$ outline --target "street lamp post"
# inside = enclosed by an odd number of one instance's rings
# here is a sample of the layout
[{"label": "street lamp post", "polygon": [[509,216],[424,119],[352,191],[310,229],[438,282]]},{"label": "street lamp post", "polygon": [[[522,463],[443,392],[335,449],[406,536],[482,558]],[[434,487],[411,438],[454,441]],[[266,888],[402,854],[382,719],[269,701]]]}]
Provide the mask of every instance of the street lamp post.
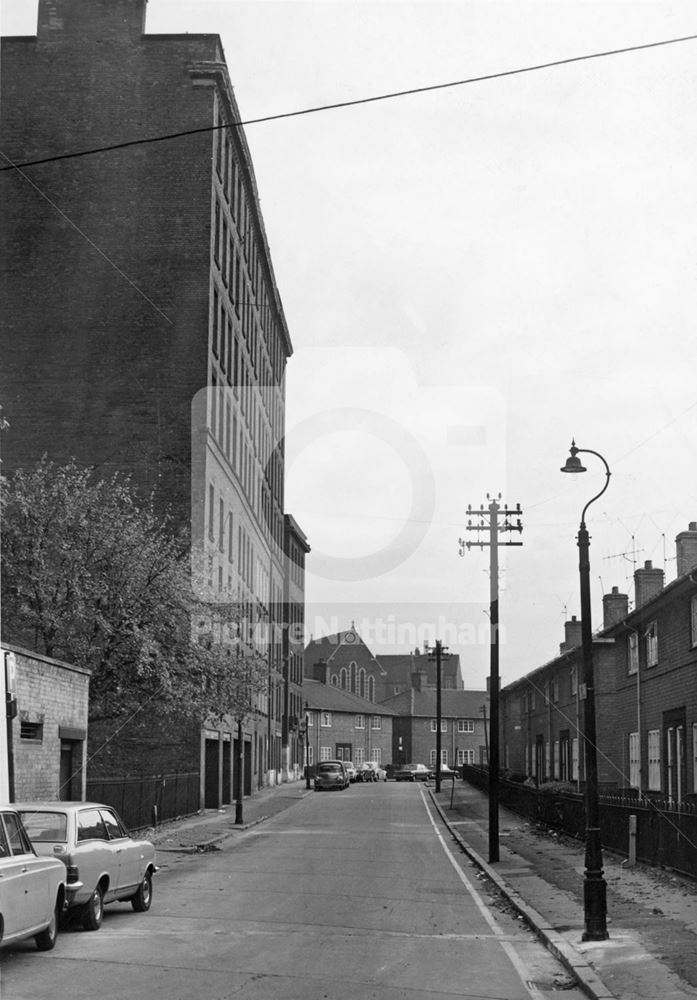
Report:
[{"label": "street lamp post", "polygon": [[569,473],[581,473],[587,471],[577,456],[581,453],[594,455],[601,460],[605,468],[606,478],[602,489],[585,504],[582,512],[578,536],[583,665],[585,694],[584,723],[585,799],[586,825],[584,887],[584,910],[585,930],[582,936],[583,941],[607,940],[607,905],[600,834],[595,701],[590,592],[589,536],[584,519],[589,506],[603,494],[609,485],[610,469],[604,457],[591,449],[579,449],[572,440],[570,455],[561,471]]}]

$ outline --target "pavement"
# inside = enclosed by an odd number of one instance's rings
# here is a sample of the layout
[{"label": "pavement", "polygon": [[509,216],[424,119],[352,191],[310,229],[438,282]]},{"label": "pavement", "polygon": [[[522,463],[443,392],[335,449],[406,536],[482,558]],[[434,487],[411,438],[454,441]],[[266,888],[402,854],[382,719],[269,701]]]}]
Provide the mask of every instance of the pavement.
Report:
[{"label": "pavement", "polygon": [[[522,818],[502,807],[499,812],[499,862],[488,864],[488,800],[484,793],[459,780],[444,782],[438,795],[431,781],[426,786],[442,818],[476,870],[475,880],[484,896],[502,896],[566,968],[589,997],[601,1000],[680,1000],[697,997],[697,883],[671,872],[642,865],[628,866],[625,859],[604,852],[604,869],[608,892],[608,941],[583,942],[583,844]],[[209,810],[185,819],[162,824],[147,834],[157,847],[159,864],[168,865],[177,856],[214,851],[221,841],[232,838],[288,808],[310,793],[302,781],[262,789],[243,802],[243,823],[236,823],[234,804],[221,811]]]}]

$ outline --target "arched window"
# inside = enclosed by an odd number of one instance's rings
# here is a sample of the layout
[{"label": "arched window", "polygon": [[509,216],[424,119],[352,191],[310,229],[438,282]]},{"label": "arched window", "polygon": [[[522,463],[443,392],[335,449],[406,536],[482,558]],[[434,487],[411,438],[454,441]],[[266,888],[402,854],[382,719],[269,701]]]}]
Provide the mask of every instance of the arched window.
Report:
[{"label": "arched window", "polygon": [[331,678],[331,682],[332,686],[338,686],[339,684],[339,680],[336,674],[332,674]]},{"label": "arched window", "polygon": [[347,690],[348,677],[346,667],[341,667],[339,674],[339,685],[342,690]]},{"label": "arched window", "polygon": [[349,665],[350,677],[350,690],[352,693],[356,693],[356,665],[355,661],[351,661]]},{"label": "arched window", "polygon": [[375,678],[371,675],[368,681],[368,698],[371,702],[375,702]]},{"label": "arched window", "polygon": [[364,668],[361,668],[359,672],[358,688],[358,692],[357,692],[360,697],[365,697],[365,689],[366,673]]}]

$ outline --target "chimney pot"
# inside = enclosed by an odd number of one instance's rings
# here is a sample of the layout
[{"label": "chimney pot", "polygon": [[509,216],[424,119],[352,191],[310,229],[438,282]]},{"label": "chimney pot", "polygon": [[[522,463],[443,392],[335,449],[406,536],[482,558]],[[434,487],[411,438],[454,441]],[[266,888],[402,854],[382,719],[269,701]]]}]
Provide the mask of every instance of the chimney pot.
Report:
[{"label": "chimney pot", "polygon": [[607,629],[626,618],[628,613],[628,594],[620,594],[618,586],[613,586],[610,594],[603,595],[603,628]]},{"label": "chimney pot", "polygon": [[689,522],[689,529],[678,534],[676,538],[677,574],[680,577],[688,573],[697,567],[697,522]]}]

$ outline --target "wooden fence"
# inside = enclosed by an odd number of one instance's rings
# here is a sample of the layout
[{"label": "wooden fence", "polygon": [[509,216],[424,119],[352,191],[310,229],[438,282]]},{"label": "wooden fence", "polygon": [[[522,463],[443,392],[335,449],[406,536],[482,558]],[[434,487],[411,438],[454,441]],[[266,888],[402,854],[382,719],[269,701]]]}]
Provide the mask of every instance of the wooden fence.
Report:
[{"label": "wooden fence", "polygon": [[127,827],[134,830],[154,826],[158,822],[196,813],[200,807],[200,776],[198,772],[131,778],[92,779],[87,781],[87,799],[111,805],[120,815]]},{"label": "wooden fence", "polygon": [[[599,794],[600,831],[603,846],[627,857],[630,850],[629,840],[630,816],[636,816],[636,859],[648,864],[669,868],[697,879],[697,802],[678,802],[640,797],[636,792],[612,794]],[[585,836],[585,808],[582,794],[551,788],[541,788],[501,778],[499,782],[499,799],[501,804],[532,821],[541,823],[582,840]],[[488,770],[466,764],[462,769],[463,778],[485,792],[488,787]]]}]

